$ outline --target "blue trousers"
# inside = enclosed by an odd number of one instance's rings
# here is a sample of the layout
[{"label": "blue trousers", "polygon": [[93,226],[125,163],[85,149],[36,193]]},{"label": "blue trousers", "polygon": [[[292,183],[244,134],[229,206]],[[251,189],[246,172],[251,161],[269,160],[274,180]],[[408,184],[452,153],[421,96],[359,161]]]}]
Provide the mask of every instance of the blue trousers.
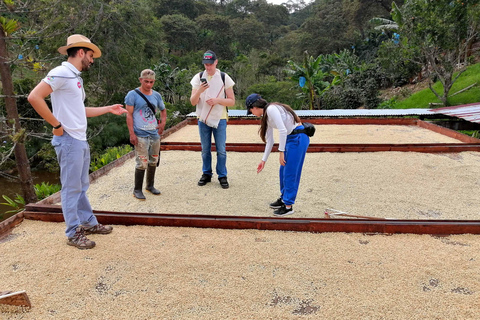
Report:
[{"label": "blue trousers", "polygon": [[87,141],[78,140],[73,138],[65,132],[62,136],[53,136],[52,143],[55,149],[60,167],[61,195],[62,210],[66,226],[66,236],[70,238],[74,236],[76,228],[80,225],[88,228],[97,225],[98,221],[94,215],[86,193],[89,187],[90,148]]},{"label": "blue trousers", "polygon": [[227,161],[226,146],[226,133],[227,121],[223,118],[219,123],[217,128],[212,128],[200,121],[198,121],[198,125],[202,151],[201,152],[203,164],[202,168],[203,174],[211,175],[213,174],[212,169],[211,140],[213,134],[215,142],[217,156],[216,171],[219,178],[227,176],[226,159]]},{"label": "blue trousers", "polygon": [[[284,157],[286,162],[285,166],[280,166],[279,174],[280,178],[280,186],[281,198],[286,205],[290,205],[294,204],[298,191],[305,156],[311,139],[304,133],[299,134],[291,135],[287,136],[286,144],[284,153]],[[298,129],[303,129],[303,126],[299,126]]]}]

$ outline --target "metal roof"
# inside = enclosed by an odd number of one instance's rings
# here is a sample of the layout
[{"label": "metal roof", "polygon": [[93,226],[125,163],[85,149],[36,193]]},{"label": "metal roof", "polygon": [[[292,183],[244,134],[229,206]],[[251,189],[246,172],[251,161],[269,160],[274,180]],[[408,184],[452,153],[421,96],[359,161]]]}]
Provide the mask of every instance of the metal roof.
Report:
[{"label": "metal roof", "polygon": [[436,109],[430,109],[430,111],[446,115],[451,116],[457,117],[471,122],[480,123],[480,103],[472,103],[474,104],[469,104],[449,107],[445,107]]},{"label": "metal roof", "polygon": [[[376,116],[379,117],[402,116],[410,116],[433,115],[437,112],[427,109],[335,109],[331,110],[295,110],[295,111],[299,117],[366,117],[364,116],[372,117]],[[229,117],[247,117],[246,110],[229,109],[228,112]],[[196,113],[192,112],[186,116],[189,117],[196,117]],[[252,114],[251,117],[255,117]]]}]

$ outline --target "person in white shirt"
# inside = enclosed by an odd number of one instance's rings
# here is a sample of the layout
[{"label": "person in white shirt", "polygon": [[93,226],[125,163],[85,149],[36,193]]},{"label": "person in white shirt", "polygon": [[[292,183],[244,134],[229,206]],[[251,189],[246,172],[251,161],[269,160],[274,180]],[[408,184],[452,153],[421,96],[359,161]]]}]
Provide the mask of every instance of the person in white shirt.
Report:
[{"label": "person in white shirt", "polygon": [[294,213],[293,207],[298,191],[304,159],[311,139],[305,133],[301,120],[290,106],[276,102],[269,103],[258,94],[254,93],[247,97],[246,102],[247,114],[253,114],[258,117],[262,117],[259,133],[261,138],[266,144],[264,153],[262,159],[257,168],[257,173],[260,173],[264,168],[273,146],[274,142],[273,133],[273,129],[279,130],[279,148],[278,146],[280,169],[279,171],[281,196],[274,202],[270,204],[270,208],[275,209],[274,215],[279,216],[289,215]]},{"label": "person in white shirt", "polygon": [[196,106],[196,114],[198,118],[198,125],[202,151],[202,175],[198,183],[199,186],[203,186],[210,182],[213,174],[212,167],[211,143],[212,135],[214,136],[217,158],[216,171],[220,185],[225,189],[229,188],[226,163],[227,158],[226,147],[226,132],[228,115],[227,108],[235,105],[235,98],[233,88],[235,83],[229,75],[217,69],[218,60],[216,54],[210,50],[204,53],[202,61],[205,70],[195,75],[191,80],[192,90],[190,100],[191,104]]},{"label": "person in white shirt", "polygon": [[[113,227],[99,224],[93,212],[86,194],[89,184],[90,151],[86,136],[87,124],[87,117],[94,117],[109,113],[120,115],[128,112],[119,104],[101,107],[84,107],[85,94],[81,72],[89,70],[95,59],[102,55],[99,48],[83,35],[76,34],[68,37],[66,46],[62,46],[57,50],[64,55],[68,55],[67,61],[50,71],[46,77],[32,90],[28,97],[29,102],[40,116],[53,126],[53,133],[52,144],[55,149],[60,167],[61,193],[62,210],[66,226],[67,244],[82,249],[89,249],[95,247],[95,242],[88,239],[85,234],[111,234]],[[53,114],[46,103],[45,99],[49,94],[51,98]]]}]

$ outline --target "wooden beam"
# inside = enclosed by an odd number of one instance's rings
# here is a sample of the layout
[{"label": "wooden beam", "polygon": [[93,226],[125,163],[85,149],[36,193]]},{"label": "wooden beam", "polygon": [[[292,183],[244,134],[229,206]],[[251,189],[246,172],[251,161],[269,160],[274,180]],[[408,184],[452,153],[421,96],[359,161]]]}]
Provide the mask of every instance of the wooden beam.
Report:
[{"label": "wooden beam", "polygon": [[0,240],[8,236],[13,228],[18,225],[23,221],[24,217],[23,211],[18,213],[5,220],[1,222],[0,223]]},{"label": "wooden beam", "polygon": [[418,120],[417,123],[418,126],[446,136],[456,139],[465,143],[480,143],[480,139],[475,138],[461,133],[454,130],[437,125],[429,122]]},{"label": "wooden beam", "polygon": [[31,307],[31,303],[25,290],[16,292],[10,291],[6,291],[0,292],[0,304],[3,304],[15,306],[22,306],[30,308]]},{"label": "wooden beam", "polygon": [[[436,143],[424,144],[420,143],[416,144],[311,144],[306,152],[381,152],[388,151],[411,152],[438,153],[447,153],[467,151],[480,151],[480,141],[477,143]],[[263,152],[266,144],[258,143],[227,143],[226,150],[232,152]],[[201,151],[201,144],[198,142],[164,142],[161,147],[162,150],[178,150]],[[272,151],[278,151],[278,144],[274,144]],[[212,150],[216,150],[215,145],[212,143]]]},{"label": "wooden beam", "polygon": [[[207,228],[272,230],[308,232],[320,233],[325,232],[383,233],[390,234],[397,233],[430,234],[444,235],[449,234],[480,234],[480,220],[417,220],[377,219],[362,220],[356,219],[322,219],[300,218],[272,217],[233,216],[211,215],[188,215],[157,213],[142,213],[98,211],[94,211],[99,222],[104,224],[123,225],[138,225]],[[58,222],[64,221],[60,206],[54,206],[30,204],[26,206],[25,218],[35,220]]]}]

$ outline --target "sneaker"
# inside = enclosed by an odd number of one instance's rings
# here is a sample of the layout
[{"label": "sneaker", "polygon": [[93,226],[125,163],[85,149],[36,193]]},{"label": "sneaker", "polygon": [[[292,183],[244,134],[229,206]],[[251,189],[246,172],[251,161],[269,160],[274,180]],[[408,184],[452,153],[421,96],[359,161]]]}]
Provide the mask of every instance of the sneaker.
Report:
[{"label": "sneaker", "polygon": [[108,234],[112,232],[113,228],[112,226],[106,226],[99,223],[99,224],[96,225],[90,228],[84,228],[85,234]]},{"label": "sneaker", "polygon": [[280,198],[278,198],[275,202],[271,203],[270,204],[270,208],[274,209],[278,209],[284,205],[283,200]]},{"label": "sneaker", "polygon": [[95,247],[95,242],[88,239],[85,235],[85,231],[83,227],[81,226],[80,226],[76,228],[76,231],[73,237],[69,238],[68,239],[67,244],[71,246],[74,246],[79,249],[90,249],[94,247]]},{"label": "sneaker", "polygon": [[203,174],[202,175],[199,181],[198,180],[198,185],[201,186],[203,186],[210,182],[211,182],[211,175]]},{"label": "sneaker", "polygon": [[289,215],[294,213],[293,206],[287,209],[285,205],[282,205],[279,209],[275,210],[273,214],[276,216],[284,216]]},{"label": "sneaker", "polygon": [[217,179],[219,180],[221,186],[223,189],[227,189],[229,188],[229,184],[227,180],[227,177],[222,177]]}]

